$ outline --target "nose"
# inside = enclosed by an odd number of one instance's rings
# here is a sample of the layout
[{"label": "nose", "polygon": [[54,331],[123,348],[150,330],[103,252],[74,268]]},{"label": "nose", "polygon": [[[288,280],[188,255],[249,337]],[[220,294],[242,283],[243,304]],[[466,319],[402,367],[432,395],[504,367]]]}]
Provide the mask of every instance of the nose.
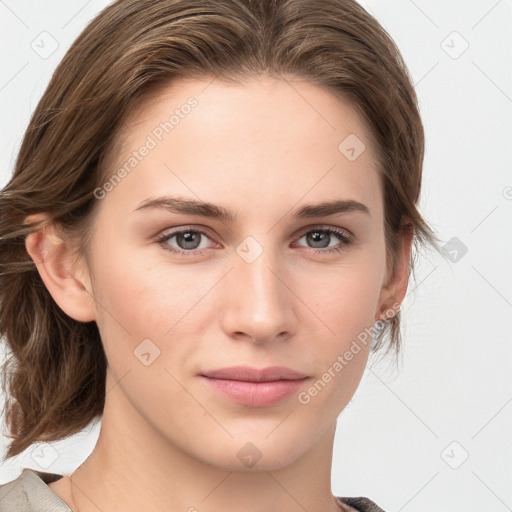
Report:
[{"label": "nose", "polygon": [[282,340],[294,334],[297,325],[296,306],[298,300],[291,290],[290,283],[292,276],[287,270],[284,262],[274,251],[262,247],[262,253],[254,260],[246,259],[235,252],[233,256],[233,267],[224,280],[223,299],[226,301],[221,309],[221,319],[222,327],[228,336],[237,339],[247,339],[257,343],[265,343],[277,339]]}]

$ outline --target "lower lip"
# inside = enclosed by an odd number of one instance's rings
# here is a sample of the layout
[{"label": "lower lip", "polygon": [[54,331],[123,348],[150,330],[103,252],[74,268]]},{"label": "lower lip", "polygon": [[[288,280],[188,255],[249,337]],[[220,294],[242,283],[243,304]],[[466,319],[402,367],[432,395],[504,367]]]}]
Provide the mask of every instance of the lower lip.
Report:
[{"label": "lower lip", "polygon": [[265,382],[252,382],[202,377],[215,390],[239,404],[254,407],[266,407],[274,405],[289,397],[298,391],[303,385],[307,378],[299,380],[284,380]]}]

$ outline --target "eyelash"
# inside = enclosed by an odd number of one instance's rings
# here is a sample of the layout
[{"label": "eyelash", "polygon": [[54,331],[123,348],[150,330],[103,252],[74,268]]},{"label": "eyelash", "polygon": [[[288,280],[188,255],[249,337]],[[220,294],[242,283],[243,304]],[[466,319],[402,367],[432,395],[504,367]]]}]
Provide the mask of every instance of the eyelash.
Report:
[{"label": "eyelash", "polygon": [[[328,249],[322,249],[308,248],[316,254],[330,254],[336,252],[340,253],[345,251],[346,247],[354,242],[354,236],[345,231],[330,227],[315,227],[302,233],[299,239],[312,232],[319,232],[331,235],[333,234],[340,238],[342,242],[342,246]],[[208,233],[204,230],[195,226],[194,228],[189,228],[181,229],[159,235],[156,241],[161,245],[163,249],[174,254],[179,254],[187,256],[196,255],[200,255],[205,249],[199,250],[197,249],[185,250],[173,248],[171,250],[169,244],[165,243],[175,236],[184,233],[200,233],[210,239],[211,239]]]}]

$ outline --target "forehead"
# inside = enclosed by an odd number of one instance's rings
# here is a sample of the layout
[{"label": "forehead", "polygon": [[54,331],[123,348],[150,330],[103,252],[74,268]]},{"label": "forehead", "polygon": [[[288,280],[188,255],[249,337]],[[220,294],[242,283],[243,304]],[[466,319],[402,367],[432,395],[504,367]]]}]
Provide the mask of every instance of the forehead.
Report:
[{"label": "forehead", "polygon": [[259,206],[277,201],[284,205],[287,200],[296,202],[305,194],[312,201],[318,196],[324,199],[337,199],[346,194],[358,201],[380,205],[380,181],[370,135],[357,111],[348,104],[336,98],[326,89],[294,77],[273,78],[266,76],[239,83],[229,83],[216,79],[181,79],[158,89],[133,108],[118,135],[114,161],[108,166],[111,173],[125,162],[133,152],[145,145],[152,145],[122,185],[126,189],[136,189],[140,197],[154,195],[157,188],[190,196],[191,192],[205,200],[218,201],[219,193],[249,200],[257,192],[266,191],[258,199]]},{"label": "forehead", "polygon": [[[168,119],[174,110],[178,110],[192,97],[196,99],[200,107],[193,110],[201,113],[201,124],[209,121],[218,126],[218,122],[234,124],[245,122],[268,122],[267,128],[271,129],[275,121],[282,123],[284,115],[288,118],[288,131],[295,128],[315,126],[322,133],[328,129],[336,131],[343,125],[350,127],[364,138],[369,138],[371,134],[361,117],[350,102],[334,96],[328,89],[291,75],[283,75],[276,77],[263,75],[252,78],[246,78],[241,82],[230,82],[217,78],[188,79],[182,78],[154,88],[133,106],[121,134],[123,138],[129,135],[131,129],[145,119]],[[298,120],[302,121],[297,125],[292,122]]]}]

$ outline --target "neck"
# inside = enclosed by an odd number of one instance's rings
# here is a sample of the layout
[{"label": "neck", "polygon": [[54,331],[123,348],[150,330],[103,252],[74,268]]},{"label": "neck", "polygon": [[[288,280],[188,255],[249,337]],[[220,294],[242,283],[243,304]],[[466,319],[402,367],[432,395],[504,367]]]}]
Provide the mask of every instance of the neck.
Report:
[{"label": "neck", "polygon": [[333,496],[330,487],[333,444],[336,424],[329,427],[311,448],[292,463],[284,467],[274,460],[265,463],[264,453],[255,467],[240,470],[240,464],[229,466],[214,465],[185,452],[178,444],[166,438],[132,408],[119,387],[113,387],[107,396],[99,439],[91,455],[71,476],[72,510],[79,512],[110,510],[157,512],[162,510],[196,512],[215,512],[221,510],[243,510],[247,512],[323,510],[335,512],[342,509]]}]

